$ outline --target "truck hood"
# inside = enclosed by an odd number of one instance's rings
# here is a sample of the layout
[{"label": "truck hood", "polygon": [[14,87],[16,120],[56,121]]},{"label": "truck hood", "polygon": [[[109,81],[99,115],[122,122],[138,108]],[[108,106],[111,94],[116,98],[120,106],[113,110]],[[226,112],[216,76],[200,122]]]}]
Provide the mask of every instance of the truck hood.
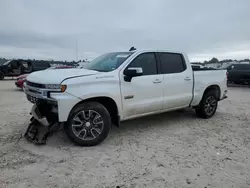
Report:
[{"label": "truck hood", "polygon": [[79,69],[75,68],[77,69],[56,69],[46,70],[34,72],[28,75],[27,80],[27,81],[36,83],[45,84],[59,84],[65,79],[73,77],[84,76],[90,75],[99,74],[100,72],[92,70],[83,69]]}]

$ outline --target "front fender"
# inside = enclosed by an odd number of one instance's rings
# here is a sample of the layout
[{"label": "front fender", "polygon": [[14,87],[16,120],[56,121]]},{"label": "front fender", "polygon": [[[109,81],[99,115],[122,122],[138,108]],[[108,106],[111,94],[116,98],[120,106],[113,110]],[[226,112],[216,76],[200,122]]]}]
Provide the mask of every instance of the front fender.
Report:
[{"label": "front fender", "polygon": [[67,85],[67,90],[65,91],[79,99],[81,101],[97,97],[106,97],[110,98],[116,103],[119,115],[122,114],[122,106],[120,88],[120,84],[119,77],[117,76],[112,76],[101,77],[97,76],[89,76],[78,78],[70,79],[62,83]]}]

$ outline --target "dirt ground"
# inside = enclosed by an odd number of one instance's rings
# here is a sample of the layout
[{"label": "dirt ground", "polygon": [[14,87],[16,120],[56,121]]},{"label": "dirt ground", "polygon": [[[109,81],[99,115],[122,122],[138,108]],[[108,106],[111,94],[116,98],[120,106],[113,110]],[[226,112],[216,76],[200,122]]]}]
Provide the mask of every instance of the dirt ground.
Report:
[{"label": "dirt ground", "polygon": [[229,87],[228,100],[220,101],[217,113],[213,118],[206,120],[197,118],[192,110],[184,110],[147,117],[122,123],[120,128],[114,127],[106,140],[99,146],[86,148],[73,145],[61,131],[49,138],[47,146],[36,146],[21,137],[30,119],[29,111],[32,105],[27,101],[23,92],[14,86],[14,80],[0,81],[0,188],[15,187],[21,188],[32,187],[81,187],[85,188],[92,187],[130,188],[143,187],[155,188],[166,187],[175,188],[188,187],[208,188],[215,187],[225,187],[250,188],[250,88],[244,87]]}]

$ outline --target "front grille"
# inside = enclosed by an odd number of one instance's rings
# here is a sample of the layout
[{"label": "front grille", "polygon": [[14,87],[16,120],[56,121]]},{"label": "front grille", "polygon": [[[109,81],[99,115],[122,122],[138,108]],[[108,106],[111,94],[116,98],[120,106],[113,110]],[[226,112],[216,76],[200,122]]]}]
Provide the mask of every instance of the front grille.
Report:
[{"label": "front grille", "polygon": [[45,85],[44,84],[40,84],[32,82],[26,81],[26,84],[29,86],[39,88],[45,88]]}]

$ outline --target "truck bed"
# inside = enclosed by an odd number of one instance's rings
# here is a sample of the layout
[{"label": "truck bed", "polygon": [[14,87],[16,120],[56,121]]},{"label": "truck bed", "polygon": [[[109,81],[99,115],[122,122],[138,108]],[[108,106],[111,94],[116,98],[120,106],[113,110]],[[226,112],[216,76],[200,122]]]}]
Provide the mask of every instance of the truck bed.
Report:
[{"label": "truck bed", "polygon": [[202,69],[194,71],[193,72],[193,76],[194,78],[193,83],[194,81],[193,95],[193,99],[191,105],[193,106],[197,106],[201,100],[201,99],[206,88],[212,85],[215,85],[220,87],[220,100],[223,96],[223,94],[225,90],[227,90],[226,85],[227,81],[226,72],[228,71],[224,70],[214,69],[203,69],[202,67]]},{"label": "truck bed", "polygon": [[192,66],[192,70],[195,71],[201,71],[214,70],[220,70],[218,69],[213,68],[211,67],[201,67],[203,68],[196,66]]}]

